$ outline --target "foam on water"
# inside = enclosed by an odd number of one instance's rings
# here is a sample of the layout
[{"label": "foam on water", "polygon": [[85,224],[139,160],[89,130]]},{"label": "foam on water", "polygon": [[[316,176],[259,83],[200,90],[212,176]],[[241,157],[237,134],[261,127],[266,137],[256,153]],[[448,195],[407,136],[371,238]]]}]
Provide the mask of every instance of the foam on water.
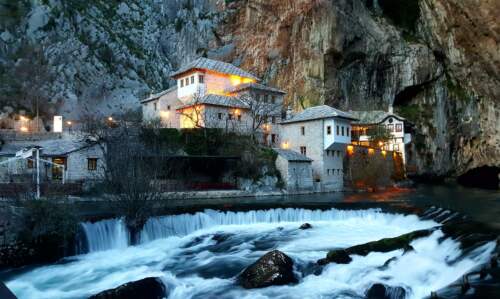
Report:
[{"label": "foam on water", "polygon": [[[417,217],[382,213],[376,210],[352,211],[311,211],[299,209],[275,209],[277,210],[227,213],[212,211],[190,215],[168,216],[149,221],[141,235],[142,245],[126,247],[116,239],[121,234],[114,229],[86,231],[114,234],[114,242],[107,242],[106,237],[87,237],[94,242],[90,247],[94,252],[78,256],[64,264],[40,267],[6,282],[19,298],[84,298],[106,289],[113,288],[126,282],[152,276],[160,276],[170,289],[170,298],[351,298],[362,295],[375,282],[404,287],[410,298],[421,298],[452,282],[479,263],[486,261],[494,248],[494,243],[489,243],[464,256],[457,242],[449,240],[439,243],[442,232],[438,230],[428,237],[411,242],[416,251],[403,255],[401,250],[385,253],[371,253],[365,257],[353,255],[353,261],[346,265],[328,264],[320,275],[314,275],[305,270],[318,259],[325,256],[328,249],[350,246],[386,237],[394,237],[411,231],[432,227],[438,224],[432,221],[421,221]],[[244,290],[236,285],[235,278],[238,273],[266,252],[273,249],[279,249],[293,258],[300,282],[295,285],[271,287],[262,289]],[[306,221],[312,224],[313,229],[299,231],[298,226]],[[398,257],[387,268],[380,268],[391,257]],[[215,235],[225,235],[224,240],[219,242],[211,238]],[[109,248],[113,250],[98,251]]]}]

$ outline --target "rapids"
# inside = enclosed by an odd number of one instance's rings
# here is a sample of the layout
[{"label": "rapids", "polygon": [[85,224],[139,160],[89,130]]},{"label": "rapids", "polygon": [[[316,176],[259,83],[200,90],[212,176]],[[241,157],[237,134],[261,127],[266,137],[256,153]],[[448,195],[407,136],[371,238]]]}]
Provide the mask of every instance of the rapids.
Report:
[{"label": "rapids", "polygon": [[[100,291],[116,287],[127,282],[153,276],[161,277],[170,291],[170,298],[359,298],[375,282],[406,288],[407,298],[421,298],[451,283],[478,264],[486,261],[495,247],[492,242],[464,255],[457,242],[449,239],[441,240],[442,232],[438,230],[428,237],[416,240],[410,244],[416,249],[404,255],[402,249],[386,253],[371,253],[365,257],[353,255],[353,261],[346,265],[328,264],[321,273],[315,273],[315,261],[324,257],[329,249],[347,247],[387,237],[394,237],[411,231],[433,227],[439,224],[433,221],[424,221],[413,215],[388,214],[377,210],[344,211],[338,210],[272,209],[260,211],[238,212],[221,212],[210,210],[198,213],[154,218],[149,220],[140,234],[140,245],[129,246],[129,237],[122,219],[107,220],[94,223],[83,223],[82,227],[86,236],[88,253],[68,258],[58,264],[39,267],[9,279],[6,284],[20,299],[69,298],[85,298]],[[299,283],[295,285],[279,286],[250,290],[241,289],[235,282],[235,277],[247,266],[272,249],[281,250],[293,259]],[[297,228],[304,222],[312,223],[312,229],[302,230]],[[391,257],[398,257],[386,267],[381,267]]]}]

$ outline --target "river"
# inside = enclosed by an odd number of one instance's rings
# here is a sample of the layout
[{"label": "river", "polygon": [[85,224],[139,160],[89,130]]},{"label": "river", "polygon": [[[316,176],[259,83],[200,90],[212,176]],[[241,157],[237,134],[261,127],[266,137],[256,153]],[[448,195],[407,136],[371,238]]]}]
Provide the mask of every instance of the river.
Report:
[{"label": "river", "polygon": [[[385,192],[366,194],[324,194],[279,198],[200,200],[185,200],[184,205],[191,205],[202,211],[196,213],[156,217],[149,220],[140,234],[140,245],[130,246],[128,233],[121,219],[81,223],[88,245],[84,253],[67,259],[57,264],[39,267],[8,277],[5,283],[20,299],[27,298],[86,298],[91,295],[127,282],[151,276],[160,277],[169,290],[169,298],[359,298],[373,284],[378,282],[404,288],[408,298],[421,298],[453,282],[479,264],[487,262],[495,247],[492,241],[471,251],[461,251],[459,243],[450,239],[441,240],[443,233],[439,229],[428,237],[415,240],[411,244],[415,250],[404,255],[401,249],[384,253],[373,252],[365,256],[354,256],[352,262],[345,265],[329,264],[319,274],[313,271],[316,260],[324,257],[329,249],[346,247],[439,225],[431,220],[421,220],[417,216],[388,213],[376,208],[362,208],[366,204],[393,202],[417,206],[435,205],[466,213],[477,219],[495,225],[499,225],[500,205],[499,192],[470,189],[446,185],[425,185],[413,190],[389,190]],[[281,250],[293,259],[298,283],[294,285],[268,287],[263,289],[246,290],[238,286],[235,278],[247,266],[272,249]],[[212,209],[218,206],[233,209],[244,207],[244,211],[219,211]],[[302,230],[297,228],[304,222],[312,223],[312,229]],[[394,257],[395,261],[384,267],[385,262]],[[281,208],[275,206],[297,206]],[[201,210],[202,205],[209,209]]]}]

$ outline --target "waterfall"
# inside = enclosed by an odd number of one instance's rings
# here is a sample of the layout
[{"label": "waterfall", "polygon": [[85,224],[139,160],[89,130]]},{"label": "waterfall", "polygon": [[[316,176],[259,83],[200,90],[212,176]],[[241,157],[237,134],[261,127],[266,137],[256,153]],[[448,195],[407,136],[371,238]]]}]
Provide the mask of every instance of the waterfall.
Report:
[{"label": "waterfall", "polygon": [[165,238],[172,236],[184,236],[198,230],[220,225],[241,225],[263,223],[297,222],[316,221],[327,221],[338,220],[355,217],[375,217],[380,210],[376,209],[353,211],[331,209],[329,210],[311,210],[295,208],[289,208],[285,209],[279,208],[280,209],[261,210],[257,210],[242,212],[223,212],[212,210],[207,210],[193,214],[186,214],[170,216],[156,217],[148,220],[140,234],[140,243],[148,242],[156,239]]},{"label": "waterfall", "polygon": [[[313,210],[294,208],[259,210],[240,212],[222,212],[214,210],[208,210],[191,214],[174,215],[150,218],[146,223],[139,234],[139,243],[146,243],[158,239],[167,238],[173,236],[184,236],[199,230],[221,225],[244,225],[262,223],[296,222],[331,221],[355,218],[362,218],[368,220],[403,221],[409,216],[382,213],[380,209],[356,210],[339,210],[335,209],[323,210]],[[126,248],[130,243],[130,237],[123,219],[113,219],[92,223],[82,223],[88,244],[88,251],[91,252],[111,249]]]},{"label": "waterfall", "polygon": [[129,234],[123,219],[116,219],[104,220],[93,223],[88,222],[80,223],[87,241],[88,252],[102,251],[111,249],[126,248],[129,244]]}]

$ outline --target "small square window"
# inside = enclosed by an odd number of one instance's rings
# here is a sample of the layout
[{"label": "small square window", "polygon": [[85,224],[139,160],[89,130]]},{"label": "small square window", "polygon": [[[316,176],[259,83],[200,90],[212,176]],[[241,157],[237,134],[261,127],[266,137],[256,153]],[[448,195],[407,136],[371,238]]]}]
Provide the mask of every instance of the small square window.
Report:
[{"label": "small square window", "polygon": [[331,126],[327,126],[327,135],[331,135]]},{"label": "small square window", "polygon": [[300,149],[300,151],[302,155],[306,155],[307,154],[307,150],[305,146],[301,146]]},{"label": "small square window", "polygon": [[191,76],[191,84],[194,84],[194,76]]},{"label": "small square window", "polygon": [[95,158],[88,158],[88,169],[89,171],[93,171],[97,170],[97,160],[99,159]]},{"label": "small square window", "polygon": [[167,110],[171,110],[171,106],[169,104],[167,107]]},{"label": "small square window", "polygon": [[276,102],[276,96],[272,96],[271,101],[272,104],[275,104]]},{"label": "small square window", "polygon": [[301,126],[301,135],[305,135],[305,127],[303,126]]},{"label": "small square window", "polygon": [[157,111],[157,103],[155,103],[157,102],[153,103],[154,109],[154,111]]},{"label": "small square window", "polygon": [[337,124],[336,129],[336,135],[340,135],[340,128]]},{"label": "small square window", "polygon": [[184,87],[184,80],[183,79],[179,80],[180,82],[180,86],[181,88]]},{"label": "small square window", "polygon": [[402,132],[403,127],[402,124],[396,124],[395,128],[396,132]]},{"label": "small square window", "polygon": [[199,83],[204,83],[204,76],[203,75],[199,75],[198,80],[199,78]]},{"label": "small square window", "polygon": [[346,136],[349,137],[350,133],[350,128],[348,127],[346,127]]},{"label": "small square window", "polygon": [[228,119],[231,120],[233,119],[233,115],[232,114],[228,114]]},{"label": "small square window", "polygon": [[32,169],[34,168],[34,164],[35,164],[33,160],[29,159],[27,161],[27,168]]},{"label": "small square window", "polygon": [[222,120],[222,116],[223,114],[222,113],[218,113],[218,119],[221,120]]},{"label": "small square window", "polygon": [[272,116],[271,121],[274,125],[276,122],[276,117],[274,116]]},{"label": "small square window", "polygon": [[344,126],[342,126],[341,129],[341,135],[344,136]]},{"label": "small square window", "polygon": [[238,121],[241,121],[242,120],[242,116],[240,115],[237,116]]},{"label": "small square window", "polygon": [[189,84],[189,77],[187,78],[185,78],[185,85],[188,86]]},{"label": "small square window", "polygon": [[276,135],[277,134],[271,134],[271,143],[275,144],[276,142],[276,138],[277,140]]}]

